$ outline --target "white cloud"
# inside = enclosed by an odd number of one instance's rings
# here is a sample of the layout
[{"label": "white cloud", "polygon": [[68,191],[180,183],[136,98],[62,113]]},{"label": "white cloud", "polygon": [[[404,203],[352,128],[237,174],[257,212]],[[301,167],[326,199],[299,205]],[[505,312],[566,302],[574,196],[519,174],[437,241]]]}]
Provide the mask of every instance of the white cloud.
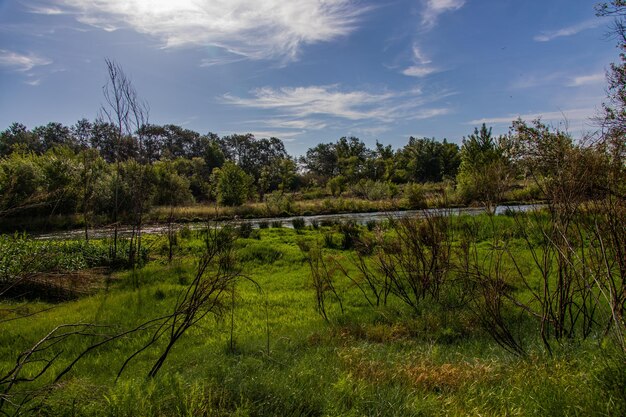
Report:
[{"label": "white cloud", "polygon": [[594,84],[599,84],[605,82],[606,78],[604,72],[600,72],[586,75],[574,75],[559,71],[560,72],[527,74],[512,82],[510,86],[511,89],[526,89],[539,87],[543,87],[549,85],[554,85],[570,87],[577,87]]},{"label": "white cloud", "polygon": [[407,67],[401,73],[407,76],[417,77],[421,78],[440,71],[439,69],[431,65],[432,61],[428,58],[417,44],[414,44],[412,49],[414,65]]},{"label": "white cloud", "polygon": [[556,30],[550,31],[546,31],[534,37],[534,40],[540,42],[546,42],[562,37],[566,37],[575,35],[583,31],[591,29],[596,28],[606,23],[600,19],[595,19],[589,20],[567,27]]},{"label": "white cloud", "polygon": [[[299,134],[312,130],[326,129],[330,125],[341,125],[343,130],[350,129],[369,128],[370,123],[374,121],[378,122],[376,129],[388,129],[390,125],[401,120],[422,120],[450,113],[448,108],[433,108],[428,104],[451,95],[447,92],[426,97],[420,89],[398,92],[386,91],[382,92],[354,91],[341,91],[337,85],[326,86],[288,87],[276,89],[268,87],[253,90],[250,97],[243,98],[228,94],[222,96],[222,100],[229,104],[240,107],[260,109],[276,113],[276,117],[254,122],[275,129],[284,129],[287,134]],[[372,135],[376,131],[368,130]],[[364,122],[369,125],[363,127]]]},{"label": "white cloud", "polygon": [[223,96],[223,101],[236,106],[279,111],[283,114],[299,120],[309,118],[313,116],[328,116],[355,121],[376,119],[382,121],[389,122],[403,118],[412,118],[426,103],[438,100],[442,96],[422,97],[419,89],[402,92],[388,92],[374,93],[363,91],[340,91],[336,85],[330,86],[288,87],[277,89],[268,87],[256,89],[252,91],[253,98],[243,98],[227,94]]},{"label": "white cloud", "polygon": [[411,66],[403,70],[402,73],[407,76],[418,77],[424,77],[439,71],[437,68],[429,66],[421,66],[415,65],[417,66]]},{"label": "white cloud", "polygon": [[373,137],[378,136],[391,130],[392,129],[388,126],[372,126],[368,127],[359,127],[354,129],[354,133],[361,135],[364,135],[369,137]]},{"label": "white cloud", "polygon": [[413,44],[412,50],[413,54],[414,61],[423,65],[424,65],[432,63],[432,60],[428,58],[417,44]]},{"label": "white cloud", "polygon": [[261,123],[274,128],[286,129],[313,130],[320,130],[325,129],[328,125],[326,122],[318,120],[308,119],[293,120],[283,119],[270,119],[261,121]]},{"label": "white cloud", "polygon": [[285,60],[295,60],[303,45],[330,41],[349,34],[356,29],[358,18],[366,9],[353,0],[161,0],[60,0],[55,3],[69,13],[73,13],[80,22],[108,30],[124,27],[152,36],[162,41],[165,47],[214,46],[234,54],[253,59],[279,58]]},{"label": "white cloud", "polygon": [[513,121],[519,118],[523,120],[530,121],[540,119],[547,122],[551,121],[556,122],[578,123],[585,122],[592,118],[596,113],[596,108],[579,108],[577,109],[570,109],[559,111],[542,112],[525,114],[512,114],[507,116],[501,117],[486,118],[473,120],[468,122],[469,125],[494,124],[509,124]]},{"label": "white cloud", "polygon": [[568,85],[571,87],[575,87],[593,84],[598,84],[606,82],[606,76],[604,72],[601,72],[593,74],[573,77]]},{"label": "white cloud", "polygon": [[527,74],[521,75],[518,79],[514,80],[510,86],[510,88],[515,89],[526,89],[538,87],[547,85],[562,84],[566,75],[562,72],[553,72],[551,73],[541,73]]},{"label": "white cloud", "polygon": [[33,79],[23,82],[26,84],[32,86],[36,86],[40,85],[40,84],[42,80],[37,78],[38,79]]},{"label": "white cloud", "polygon": [[440,15],[447,12],[452,12],[458,10],[464,6],[466,1],[464,0],[426,0],[424,6],[422,13],[422,23],[426,29],[430,29],[435,26]]},{"label": "white cloud", "polygon": [[12,68],[18,71],[25,72],[30,70],[38,66],[50,65],[53,61],[31,53],[27,54],[23,54],[11,51],[0,49],[0,66]]},{"label": "white cloud", "polygon": [[426,109],[418,110],[415,115],[409,118],[411,119],[418,120],[422,120],[431,118],[444,115],[450,114],[450,109],[446,108],[432,108],[430,109]]},{"label": "white cloud", "polygon": [[50,6],[50,7],[39,5],[28,5],[27,7],[29,8],[31,13],[37,14],[48,15],[60,15],[64,13],[63,10],[62,10],[57,7]]},{"label": "white cloud", "polygon": [[253,91],[254,98],[241,98],[228,94],[224,96],[225,101],[238,106],[265,109],[273,109],[282,111],[294,116],[303,118],[313,115],[327,115],[352,120],[375,119],[387,119],[391,116],[389,108],[382,104],[387,103],[394,97],[394,93],[381,93],[377,94],[361,91],[341,92],[334,86],[311,86],[309,87],[287,87],[276,89],[268,87],[257,89]]}]

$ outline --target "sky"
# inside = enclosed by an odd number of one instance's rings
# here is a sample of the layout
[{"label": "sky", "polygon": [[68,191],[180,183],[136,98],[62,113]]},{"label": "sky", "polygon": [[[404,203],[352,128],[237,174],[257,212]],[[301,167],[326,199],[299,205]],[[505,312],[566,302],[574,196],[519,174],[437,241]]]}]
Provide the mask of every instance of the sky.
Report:
[{"label": "sky", "polygon": [[397,148],[405,145],[410,137],[433,137],[458,143],[484,122],[497,134],[507,133],[513,119],[541,120],[578,136],[598,129],[591,119],[597,114],[606,94],[605,72],[619,55],[614,40],[607,37],[611,19],[595,17],[593,0],[103,0],[0,0],[0,131],[17,121],[31,128],[53,121],[71,125],[81,118],[96,119],[104,102],[102,89],[107,81],[105,58],[117,62],[131,80],[140,97],[149,104],[151,124],[175,124],[203,133],[252,133],[258,138],[275,136],[283,140],[289,152],[298,156],[320,142],[333,142],[343,136],[357,136],[371,146],[377,141]]}]

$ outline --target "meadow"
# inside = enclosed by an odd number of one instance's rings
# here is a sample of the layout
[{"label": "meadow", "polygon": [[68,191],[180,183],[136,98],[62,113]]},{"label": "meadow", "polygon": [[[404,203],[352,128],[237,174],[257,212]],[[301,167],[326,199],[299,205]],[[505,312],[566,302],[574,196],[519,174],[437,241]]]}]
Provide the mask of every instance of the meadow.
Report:
[{"label": "meadow", "polygon": [[[571,333],[559,336],[541,331],[546,324],[527,312],[536,308],[533,289],[541,287],[541,272],[532,268],[542,242],[529,239],[521,227],[531,214],[508,215],[447,218],[445,228],[450,238],[438,238],[438,219],[415,220],[399,226],[393,220],[365,227],[349,224],[304,226],[294,221],[294,230],[264,223],[259,230],[242,226],[231,231],[237,235],[225,258],[211,257],[202,280],[208,282],[222,270],[222,259],[228,259],[224,271],[233,271],[221,291],[211,294],[206,313],[177,339],[158,373],[150,375],[175,329],[166,326],[159,339],[149,344],[157,332],[144,324],[177,310],[185,318],[180,302],[193,286],[204,257],[210,250],[212,232],[182,230],[171,236],[145,236],[143,264],[132,269],[106,261],[110,242],[32,242],[26,253],[34,253],[34,247],[58,248],[54,259],[65,259],[67,263],[47,268],[100,276],[99,284],[54,301],[35,291],[29,295],[0,302],[0,377],[10,372],[21,357],[56,326],[72,325],[71,329],[61,328],[20,369],[18,381],[0,380],[0,411],[7,414],[146,416],[179,415],[297,416],[554,415],[623,415],[626,411],[626,359],[611,330],[610,312],[603,303],[592,304],[594,327],[582,319],[571,322]],[[468,286],[459,269],[449,269],[437,289],[420,287],[424,294],[403,295],[398,283],[376,281],[376,262],[404,252],[397,248],[378,259],[377,251],[409,234],[413,226],[432,241],[423,240],[425,261],[459,260],[473,251],[490,278],[507,285],[495,302],[502,306],[498,314],[490,314],[491,300],[475,281]],[[409,265],[395,264],[396,279],[410,279]],[[504,259],[497,243],[507,242],[515,261]],[[574,305],[585,304],[584,294],[573,293]],[[465,251],[467,230],[471,230],[472,250]],[[507,330],[519,348],[501,338]],[[59,374],[79,356],[75,365],[58,379]],[[433,257],[436,247],[444,253],[442,259]],[[524,273],[515,275],[515,265],[520,265]],[[111,335],[120,335],[92,349]],[[412,264],[415,271],[429,262]]]}]

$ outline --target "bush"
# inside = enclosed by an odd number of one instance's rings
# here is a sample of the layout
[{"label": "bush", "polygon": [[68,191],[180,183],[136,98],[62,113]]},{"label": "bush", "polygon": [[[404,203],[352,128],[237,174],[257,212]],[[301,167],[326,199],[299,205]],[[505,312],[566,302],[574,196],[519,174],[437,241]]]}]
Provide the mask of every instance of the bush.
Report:
[{"label": "bush", "polygon": [[304,218],[298,217],[299,218],[294,218],[292,221],[293,228],[296,230],[300,230],[304,228],[306,224]]},{"label": "bush", "polygon": [[407,204],[410,209],[423,209],[427,208],[427,204],[425,194],[422,186],[418,184],[410,183],[405,186],[404,193],[405,197],[407,201]]},{"label": "bush", "polygon": [[341,247],[345,250],[353,248],[355,243],[360,235],[360,230],[356,222],[351,220],[345,222],[340,225],[339,229],[342,234]]},{"label": "bush", "polygon": [[365,199],[372,201],[381,200],[385,199],[392,196],[392,192],[388,183],[362,179],[362,180],[355,184],[350,187],[351,192],[356,196]]},{"label": "bush", "polygon": [[366,222],[366,226],[368,230],[368,231],[372,231],[377,227],[378,223],[376,220],[370,220]]},{"label": "bush", "polygon": [[245,222],[240,224],[237,230],[237,233],[239,237],[244,238],[249,238],[253,230],[253,228],[252,224],[248,222]]}]

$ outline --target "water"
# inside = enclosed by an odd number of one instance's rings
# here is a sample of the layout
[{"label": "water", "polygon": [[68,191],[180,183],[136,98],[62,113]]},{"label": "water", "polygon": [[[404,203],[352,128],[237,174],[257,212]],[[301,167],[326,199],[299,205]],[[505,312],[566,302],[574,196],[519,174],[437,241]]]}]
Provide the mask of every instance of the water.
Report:
[{"label": "water", "polygon": [[[250,223],[253,227],[258,228],[260,223],[271,224],[280,221],[283,227],[292,228],[292,221],[296,218],[303,218],[307,226],[315,223],[320,224],[324,222],[338,222],[353,221],[359,224],[363,225],[371,221],[382,221],[392,218],[399,219],[405,217],[421,217],[439,215],[478,215],[486,212],[486,208],[434,208],[434,209],[400,211],[336,214],[274,218],[240,219],[224,222],[217,222],[217,225]],[[84,235],[84,228],[68,231],[62,231],[37,235],[33,235],[37,239],[81,239]],[[532,204],[528,205],[506,205],[496,206],[495,215],[501,215],[508,211],[519,212],[526,212],[539,209],[544,205]],[[99,239],[112,237],[114,231],[112,227],[89,229],[89,238]],[[155,225],[147,225],[142,228],[142,234],[166,234],[169,227],[165,224],[157,224]],[[193,230],[203,229],[207,226],[207,222],[194,222],[196,223],[174,224],[175,229],[186,227]],[[129,237],[132,233],[132,227],[120,227],[117,234],[121,237]],[[216,223],[211,221],[212,225]]]}]

